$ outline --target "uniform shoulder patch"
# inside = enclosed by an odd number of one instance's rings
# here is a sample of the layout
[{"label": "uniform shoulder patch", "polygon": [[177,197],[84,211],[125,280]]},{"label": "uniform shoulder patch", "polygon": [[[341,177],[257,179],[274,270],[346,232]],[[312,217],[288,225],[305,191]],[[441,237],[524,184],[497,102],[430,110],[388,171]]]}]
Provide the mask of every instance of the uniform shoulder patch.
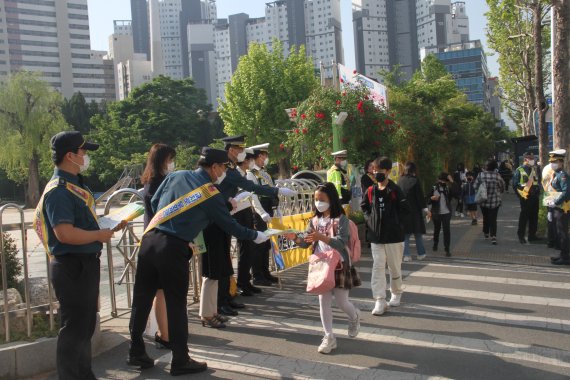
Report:
[{"label": "uniform shoulder patch", "polygon": [[231,169],[236,169],[236,164],[234,162],[230,161],[227,165],[228,168]]},{"label": "uniform shoulder patch", "polygon": [[64,186],[68,183],[67,182],[64,178],[60,177],[58,179],[58,186]]}]

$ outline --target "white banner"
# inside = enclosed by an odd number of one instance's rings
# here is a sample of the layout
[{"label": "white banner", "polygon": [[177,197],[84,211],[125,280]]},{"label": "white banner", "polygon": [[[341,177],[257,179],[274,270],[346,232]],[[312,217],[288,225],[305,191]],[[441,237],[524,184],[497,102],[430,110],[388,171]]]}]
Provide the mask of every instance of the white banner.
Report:
[{"label": "white banner", "polygon": [[358,73],[354,73],[354,70],[349,69],[345,66],[341,64],[338,64],[339,78],[342,79],[341,84],[341,88],[346,85],[354,85],[361,84],[365,86],[369,89],[372,99],[377,105],[382,106],[388,108],[388,103],[387,90],[385,86],[365,76]]}]

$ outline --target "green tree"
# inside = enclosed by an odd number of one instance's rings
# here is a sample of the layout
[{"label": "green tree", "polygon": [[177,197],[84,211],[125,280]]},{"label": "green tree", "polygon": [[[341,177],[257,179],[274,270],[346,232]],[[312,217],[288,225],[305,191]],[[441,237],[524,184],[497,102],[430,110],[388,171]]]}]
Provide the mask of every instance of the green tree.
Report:
[{"label": "green tree", "polygon": [[[25,202],[28,207],[35,207],[40,197],[40,167],[51,168],[50,150],[49,139],[57,132],[68,129],[60,110],[62,98],[48,83],[39,79],[38,74],[22,71],[13,75],[0,85],[0,138],[3,143],[3,147],[0,151],[0,166],[4,169],[11,180],[25,184],[26,192]],[[49,172],[43,172],[43,177],[49,176]]]},{"label": "green tree", "polygon": [[62,106],[62,113],[67,123],[77,131],[81,132],[83,135],[87,135],[91,131],[92,126],[90,122],[91,117],[99,112],[97,104],[94,100],[91,104],[88,104],[81,92],[75,92],[69,100],[64,99]]},{"label": "green tree", "polygon": [[107,112],[94,116],[91,121],[94,127],[90,137],[102,146],[93,153],[93,166],[104,185],[112,185],[118,178],[125,166],[144,163],[144,155],[153,143],[161,142],[174,146],[196,146],[207,145],[212,141],[211,124],[199,116],[199,109],[209,113],[211,107],[208,103],[204,90],[196,88],[191,79],[176,80],[161,75],[152,81],[133,90],[127,99],[107,105]]},{"label": "green tree", "polygon": [[267,142],[271,143],[272,157],[279,158],[281,175],[286,175],[287,167],[286,156],[280,147],[284,140],[283,132],[291,129],[289,118],[284,110],[293,107],[307,98],[318,85],[318,81],[315,76],[312,60],[307,57],[304,46],[291,48],[287,57],[284,56],[282,43],[274,39],[271,50],[265,45],[253,43],[248,47],[248,54],[241,58],[238,67],[231,80],[226,86],[225,93],[225,100],[220,101],[220,107],[219,111],[224,123],[224,129],[227,134],[242,134],[246,136],[249,145]]}]

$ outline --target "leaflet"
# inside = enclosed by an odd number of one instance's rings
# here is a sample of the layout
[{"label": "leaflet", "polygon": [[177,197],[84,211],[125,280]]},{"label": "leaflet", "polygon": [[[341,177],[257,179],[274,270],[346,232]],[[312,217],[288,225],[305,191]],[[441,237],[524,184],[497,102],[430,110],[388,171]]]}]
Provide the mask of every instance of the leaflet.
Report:
[{"label": "leaflet", "polygon": [[121,228],[121,224],[131,221],[144,214],[145,211],[144,204],[137,202],[133,203],[130,203],[123,207],[117,210],[112,211],[111,213],[105,216],[98,218],[98,224],[101,229],[110,229],[115,231]]},{"label": "leaflet", "polygon": [[286,230],[272,229],[271,228],[264,231],[263,232],[264,234],[269,237],[273,236],[282,235],[293,233],[297,234],[302,232],[304,231],[301,231],[293,229],[284,229]]}]

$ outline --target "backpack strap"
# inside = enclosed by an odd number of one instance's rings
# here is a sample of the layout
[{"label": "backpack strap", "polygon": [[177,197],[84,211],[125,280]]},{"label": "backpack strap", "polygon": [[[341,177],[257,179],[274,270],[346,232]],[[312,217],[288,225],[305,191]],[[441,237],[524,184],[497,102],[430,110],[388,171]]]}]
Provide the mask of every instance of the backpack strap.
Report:
[{"label": "backpack strap", "polygon": [[372,204],[373,191],[373,186],[369,186],[368,190],[367,188],[367,193],[368,199],[370,204]]}]

